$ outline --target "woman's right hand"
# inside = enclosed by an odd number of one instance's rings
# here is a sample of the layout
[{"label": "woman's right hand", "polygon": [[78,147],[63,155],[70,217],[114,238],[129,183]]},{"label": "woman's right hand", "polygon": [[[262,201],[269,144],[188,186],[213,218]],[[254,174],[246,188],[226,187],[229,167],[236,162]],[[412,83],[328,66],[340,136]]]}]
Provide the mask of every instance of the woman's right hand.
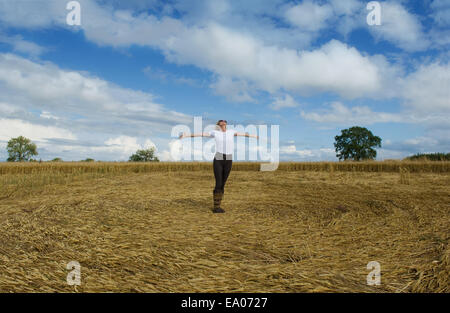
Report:
[{"label": "woman's right hand", "polygon": [[179,136],[179,139],[182,139],[186,137],[186,135],[187,134],[183,133]]}]

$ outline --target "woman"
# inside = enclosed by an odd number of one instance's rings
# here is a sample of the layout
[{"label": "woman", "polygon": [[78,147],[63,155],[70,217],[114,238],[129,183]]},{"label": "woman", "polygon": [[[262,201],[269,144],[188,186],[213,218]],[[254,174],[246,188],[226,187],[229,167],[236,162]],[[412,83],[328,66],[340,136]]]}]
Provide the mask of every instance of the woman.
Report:
[{"label": "woman", "polygon": [[213,213],[222,213],[226,212],[220,207],[220,205],[224,192],[224,187],[232,167],[232,157],[234,149],[234,136],[241,136],[259,138],[257,135],[251,135],[247,133],[239,133],[231,129],[227,130],[227,120],[219,120],[216,124],[218,129],[210,132],[203,132],[203,133],[187,135],[183,133],[179,138],[196,137],[214,137],[216,142],[216,151],[213,163],[213,167],[215,179],[215,187],[213,191],[213,202],[214,204]]}]

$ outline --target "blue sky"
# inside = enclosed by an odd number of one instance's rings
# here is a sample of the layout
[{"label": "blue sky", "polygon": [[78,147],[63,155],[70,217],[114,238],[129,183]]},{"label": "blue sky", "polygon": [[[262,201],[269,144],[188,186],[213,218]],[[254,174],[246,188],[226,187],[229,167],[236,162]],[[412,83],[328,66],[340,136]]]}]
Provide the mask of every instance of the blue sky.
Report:
[{"label": "blue sky", "polygon": [[180,123],[192,127],[193,116],[201,116],[205,125],[220,119],[245,126],[252,124],[280,125],[280,159],[296,161],[337,160],[333,142],[342,129],[354,126],[365,126],[382,139],[382,148],[378,150],[377,159],[401,158],[419,152],[450,152],[450,68],[449,64],[450,28],[450,2],[442,0],[416,1],[379,1],[381,25],[368,25],[366,18],[370,11],[366,7],[369,1],[347,0],[320,1],[316,0],[292,1],[270,0],[208,0],[158,1],[80,0],[81,26],[67,25],[67,0],[8,1],[0,0],[0,152],[0,160],[7,159],[6,144],[10,138],[22,135],[33,140],[38,146],[39,158],[47,160],[59,157],[65,160],[79,160],[89,157],[98,160],[125,160],[138,149],[155,146],[161,160],[173,160],[170,151],[180,143],[171,136],[171,129]]}]

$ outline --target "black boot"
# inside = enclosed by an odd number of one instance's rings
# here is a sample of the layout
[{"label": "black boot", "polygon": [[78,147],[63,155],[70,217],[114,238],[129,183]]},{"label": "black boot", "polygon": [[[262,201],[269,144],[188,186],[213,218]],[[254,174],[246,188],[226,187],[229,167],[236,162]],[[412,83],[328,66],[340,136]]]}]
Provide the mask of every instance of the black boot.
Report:
[{"label": "black boot", "polygon": [[221,207],[220,209],[220,205],[223,195],[223,193],[219,191],[220,192],[215,192],[214,190],[213,195],[214,203],[214,207],[213,212],[216,213],[223,213],[225,212]]}]

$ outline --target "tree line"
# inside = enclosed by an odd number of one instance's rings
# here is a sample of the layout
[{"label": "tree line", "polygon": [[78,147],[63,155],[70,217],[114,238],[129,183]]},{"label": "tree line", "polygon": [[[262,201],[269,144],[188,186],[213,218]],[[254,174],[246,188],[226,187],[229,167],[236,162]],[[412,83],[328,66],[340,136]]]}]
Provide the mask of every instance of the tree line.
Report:
[{"label": "tree line", "polygon": [[[22,136],[18,136],[20,137],[10,139],[8,142],[7,147],[8,156],[7,161],[10,162],[39,162],[35,159],[32,158],[38,155],[37,148],[36,144],[29,139]],[[132,162],[159,162],[158,158],[155,154],[155,147],[150,147],[152,148],[138,150],[130,156],[129,161]],[[94,162],[95,160],[91,158],[84,159],[86,160],[81,160],[81,162]],[[60,158],[54,158],[51,162],[61,162],[64,161]]]},{"label": "tree line", "polygon": [[[363,161],[375,159],[377,154],[376,148],[381,146],[382,139],[374,135],[371,131],[363,127],[356,126],[342,130],[340,135],[335,136],[335,140],[334,145],[336,153],[336,157],[340,160]],[[38,162],[33,157],[38,155],[36,144],[32,143],[31,140],[22,136],[10,139],[7,145],[8,157],[7,162]],[[155,154],[155,147],[145,149],[139,149],[129,157],[129,162],[159,162],[158,158]],[[431,154],[418,154],[405,158],[409,160],[421,160],[425,159],[435,161],[446,160],[450,160],[450,153],[435,153]],[[92,162],[96,160],[91,158],[87,158],[81,162]],[[60,158],[53,158],[52,162],[59,162],[64,161]]]}]

